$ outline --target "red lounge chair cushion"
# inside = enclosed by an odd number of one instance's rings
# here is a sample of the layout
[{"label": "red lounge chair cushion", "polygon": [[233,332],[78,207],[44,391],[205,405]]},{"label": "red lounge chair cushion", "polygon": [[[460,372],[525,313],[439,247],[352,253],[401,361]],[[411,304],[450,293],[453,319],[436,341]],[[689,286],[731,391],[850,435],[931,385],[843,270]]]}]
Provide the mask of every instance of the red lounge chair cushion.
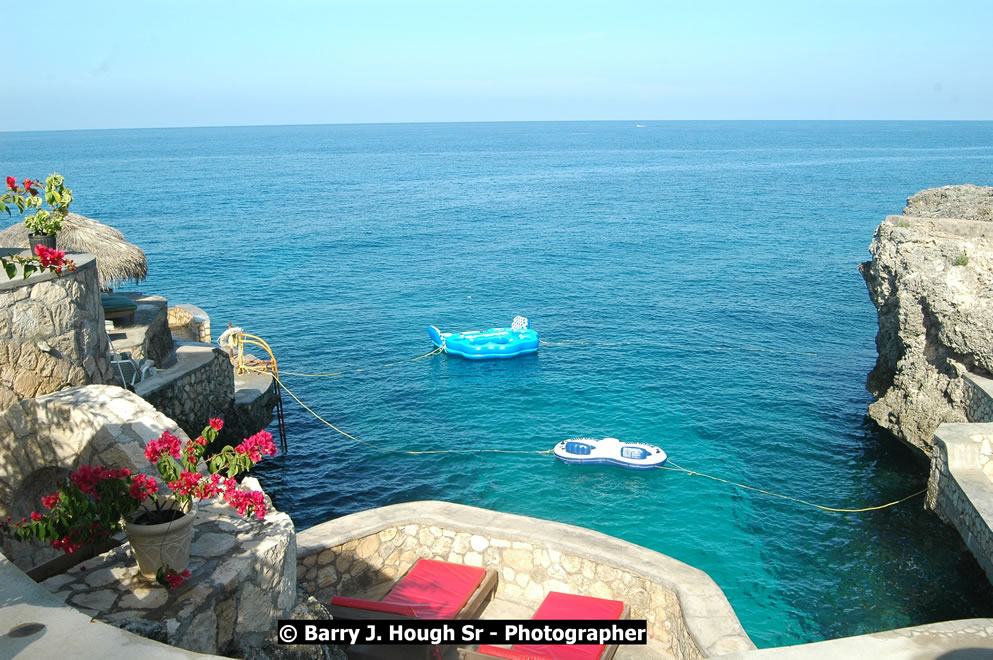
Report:
[{"label": "red lounge chair cushion", "polygon": [[478,567],[474,567],[427,559],[419,559],[414,566],[381,602],[385,604],[410,608],[418,619],[452,619],[456,616],[485,577],[485,569]]},{"label": "red lounge chair cushion", "polygon": [[416,616],[412,608],[398,605],[387,604],[379,601],[374,601],[337,596],[333,596],[331,603],[332,605],[401,615],[410,616]]},{"label": "red lounge chair cushion", "polygon": [[[579,620],[602,619],[606,620],[617,619],[621,616],[624,606],[623,602],[592,597],[567,594],[551,591],[545,598],[531,620],[575,619]],[[511,660],[595,660],[600,658],[606,645],[560,645],[520,644],[508,649],[486,645],[481,646],[477,652]]]}]

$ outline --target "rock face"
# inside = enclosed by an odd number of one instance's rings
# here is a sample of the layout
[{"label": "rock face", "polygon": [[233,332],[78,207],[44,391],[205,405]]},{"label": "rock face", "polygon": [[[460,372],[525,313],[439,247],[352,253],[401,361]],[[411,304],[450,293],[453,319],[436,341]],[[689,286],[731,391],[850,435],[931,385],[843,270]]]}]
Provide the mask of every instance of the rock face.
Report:
[{"label": "rock face", "polygon": [[867,379],[867,388],[877,400],[869,406],[869,416],[900,439],[930,455],[935,428],[942,422],[988,421],[969,419],[966,373],[989,377],[993,369],[993,187],[950,186],[922,191],[909,199],[903,216],[889,216],[877,229],[869,250],[873,259],[859,266],[878,314],[877,361]]}]

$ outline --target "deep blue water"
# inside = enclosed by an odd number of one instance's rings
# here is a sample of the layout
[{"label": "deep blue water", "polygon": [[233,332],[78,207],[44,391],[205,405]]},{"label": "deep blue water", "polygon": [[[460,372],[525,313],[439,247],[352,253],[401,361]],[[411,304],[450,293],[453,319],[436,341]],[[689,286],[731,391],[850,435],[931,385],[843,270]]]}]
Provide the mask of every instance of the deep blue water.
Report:
[{"label": "deep blue water", "polygon": [[[375,366],[428,352],[427,324],[454,331],[503,325],[523,313],[548,342],[611,342],[542,347],[537,355],[503,362],[470,362],[444,356],[332,378],[284,377],[288,386],[328,420],[369,443],[408,449],[479,447],[542,450],[569,436],[605,435],[660,444],[679,465],[831,506],[860,507],[892,501],[924,487],[927,466],[866,422],[865,376],[875,360],[876,314],[857,271],[877,224],[922,188],[958,183],[993,184],[993,122],[661,122],[592,122],[325,126],[0,133],[0,175],[43,176],[58,170],[76,194],[73,209],[119,228],[148,253],[150,276],[140,289],[207,309],[217,334],[229,321],[269,340],[284,371],[329,372]],[[830,513],[674,472],[570,467],[536,455],[387,455],[333,433],[286,397],[290,451],[262,468],[263,483],[301,528],[367,507],[421,499],[449,500],[591,527],[667,554],[707,571],[721,586],[758,646],[789,644],[953,618],[993,615],[990,586],[956,535],[924,510],[920,497],[884,511],[855,514]]]}]

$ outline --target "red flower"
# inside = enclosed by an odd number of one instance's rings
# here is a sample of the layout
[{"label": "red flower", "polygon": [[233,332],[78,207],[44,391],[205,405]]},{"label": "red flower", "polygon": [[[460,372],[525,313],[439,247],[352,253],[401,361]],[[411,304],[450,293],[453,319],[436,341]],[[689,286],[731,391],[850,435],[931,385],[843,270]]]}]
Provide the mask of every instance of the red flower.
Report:
[{"label": "red flower", "polygon": [[51,495],[42,497],[42,502],[45,507],[49,509],[53,509],[60,500],[60,494],[61,493],[57,492]]},{"label": "red flower", "polygon": [[43,518],[41,514],[36,512],[32,512],[31,515],[31,519],[34,521],[39,521]]},{"label": "red flower", "polygon": [[272,435],[264,429],[254,435],[243,440],[239,445],[235,447],[235,452],[241,454],[246,454],[253,462],[257,462],[261,460],[263,454],[270,456],[276,455],[277,449],[272,440]]},{"label": "red flower", "polygon": [[129,488],[129,494],[143,503],[148,497],[158,491],[158,485],[155,479],[146,475],[140,473],[135,475]]},{"label": "red flower", "polygon": [[17,185],[15,177],[10,176],[6,176],[6,184],[9,190],[16,190]]},{"label": "red flower", "polygon": [[169,568],[162,577],[167,588],[174,589],[178,587],[183,583],[184,579],[190,577],[190,573],[187,569],[181,573],[177,574],[174,570]]},{"label": "red flower", "polygon": [[223,427],[223,420],[218,418],[211,418],[209,421],[209,425],[216,431],[221,431]]},{"label": "red flower", "polygon": [[23,179],[23,184],[26,192],[34,194],[36,191],[32,190],[32,186],[36,185],[38,183],[27,178]]},{"label": "red flower", "polygon": [[145,458],[152,463],[157,463],[160,458],[167,454],[172,456],[177,459],[181,459],[181,442],[178,437],[174,436],[167,431],[164,431],[161,437],[148,443],[145,450]]}]

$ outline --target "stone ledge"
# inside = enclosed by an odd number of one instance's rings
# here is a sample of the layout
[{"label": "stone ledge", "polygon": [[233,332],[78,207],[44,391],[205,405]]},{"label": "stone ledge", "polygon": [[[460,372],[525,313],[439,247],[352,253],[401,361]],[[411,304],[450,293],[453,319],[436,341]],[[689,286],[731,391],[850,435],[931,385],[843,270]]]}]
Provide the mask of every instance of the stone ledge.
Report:
[{"label": "stone ledge", "polygon": [[933,509],[942,521],[956,529],[990,580],[993,581],[993,482],[983,469],[984,462],[989,465],[988,457],[983,454],[984,443],[988,446],[993,434],[993,423],[973,424],[940,424],[934,435],[934,449],[928,486],[927,507]]},{"label": "stone ledge", "polygon": [[885,631],[870,634],[800,645],[757,650],[749,652],[739,652],[724,656],[722,660],[834,660],[840,658],[876,658],[890,660],[954,659],[987,658],[993,656],[993,619],[965,619]]},{"label": "stone ledge", "polygon": [[[123,657],[148,659],[217,658],[171,647],[100,622],[63,603],[10,563],[4,555],[0,553],[0,602],[2,606],[2,622],[0,626],[0,658],[61,658],[85,653],[89,657]],[[27,631],[41,624],[37,632],[19,637],[15,631],[20,628]]]},{"label": "stone ledge", "polygon": [[[14,278],[8,280],[5,273],[0,277],[0,291],[12,290],[22,287],[55,280],[69,276],[69,272],[63,272],[61,275],[49,272],[32,274],[26,279],[22,277],[23,268],[19,266]],[[66,257],[74,261],[76,265],[76,274],[91,270],[96,273],[96,259],[92,254],[84,253],[67,253]],[[26,257],[30,254],[29,250],[22,248],[6,248],[0,247],[0,255],[5,257],[11,254],[21,254]]]},{"label": "stone ledge", "polygon": [[633,601],[633,618],[648,618],[650,633],[673,655],[680,658],[706,657],[754,648],[722,591],[706,573],[664,555],[601,533],[559,523],[445,502],[428,501],[399,504],[360,512],[315,526],[297,535],[298,572],[303,586],[323,600],[339,592],[368,588],[377,576],[363,578],[361,573],[379,572],[378,579],[394,579],[418,557],[431,557],[501,569],[499,595],[536,605],[551,588]]}]

